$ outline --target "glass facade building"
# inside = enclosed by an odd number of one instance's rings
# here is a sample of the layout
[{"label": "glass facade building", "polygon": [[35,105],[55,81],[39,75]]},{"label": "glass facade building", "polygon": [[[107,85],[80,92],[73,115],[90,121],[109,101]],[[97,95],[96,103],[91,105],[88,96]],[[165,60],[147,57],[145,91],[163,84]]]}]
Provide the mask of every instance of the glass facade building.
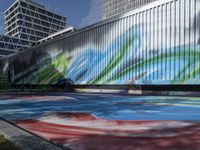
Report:
[{"label": "glass facade building", "polygon": [[58,31],[64,29],[66,25],[66,17],[64,17],[53,12],[48,11],[44,6],[35,3],[30,0],[18,0],[5,11],[5,25],[6,35],[17,37],[26,40],[30,43],[33,43],[43,38],[48,36],[53,33]]},{"label": "glass facade building", "polygon": [[[12,77],[12,81],[18,84],[23,82],[31,84],[55,84],[61,80],[68,79],[72,80],[77,85],[116,85],[120,84],[133,85],[150,85],[154,84],[158,85],[179,84],[200,84],[200,20],[200,0],[160,0],[158,1],[122,15],[108,19],[98,23],[67,34],[62,37],[57,38],[38,45],[19,56],[18,55],[8,58],[3,65],[5,74],[9,72],[9,76]],[[20,67],[24,64],[27,64],[23,67]]]},{"label": "glass facade building", "polygon": [[30,47],[27,45],[29,44],[27,40],[20,39],[20,38],[3,35],[0,35],[0,58],[4,58],[2,57],[18,52],[20,50],[22,50]]},{"label": "glass facade building", "polygon": [[[33,44],[42,39],[48,36],[53,33],[57,32],[65,28],[66,26],[66,17],[60,15],[51,11],[49,11],[43,6],[36,3],[31,0],[17,0],[4,12],[5,14],[5,32],[6,30],[5,36],[1,35],[0,41],[1,47],[0,52],[0,56],[5,56],[11,52],[15,52],[28,47]],[[2,46],[7,44],[8,41],[10,41],[9,45],[10,49],[7,49],[7,46]],[[20,40],[20,42],[14,42],[12,41],[16,41],[16,39]],[[21,43],[21,47],[16,44],[17,43]],[[3,40],[6,39],[9,38],[9,40]]]},{"label": "glass facade building", "polygon": [[105,19],[121,14],[135,9],[151,2],[156,1],[154,0],[103,0],[103,19]]}]

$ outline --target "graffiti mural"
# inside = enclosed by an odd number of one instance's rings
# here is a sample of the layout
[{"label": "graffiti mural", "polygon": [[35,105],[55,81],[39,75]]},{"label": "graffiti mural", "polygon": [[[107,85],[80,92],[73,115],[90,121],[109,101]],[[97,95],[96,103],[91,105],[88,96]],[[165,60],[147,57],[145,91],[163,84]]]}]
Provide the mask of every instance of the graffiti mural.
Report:
[{"label": "graffiti mural", "polygon": [[59,81],[65,79],[71,79],[76,85],[87,84],[91,85],[114,84],[200,84],[200,36],[200,0],[178,0],[170,1],[166,1],[154,2],[147,6],[121,16],[114,19],[106,20],[91,26],[79,30],[69,34],[60,39],[38,46],[19,56],[14,56],[7,59],[8,64],[6,70],[12,70],[13,82],[20,84],[23,82],[31,84],[55,84]]}]

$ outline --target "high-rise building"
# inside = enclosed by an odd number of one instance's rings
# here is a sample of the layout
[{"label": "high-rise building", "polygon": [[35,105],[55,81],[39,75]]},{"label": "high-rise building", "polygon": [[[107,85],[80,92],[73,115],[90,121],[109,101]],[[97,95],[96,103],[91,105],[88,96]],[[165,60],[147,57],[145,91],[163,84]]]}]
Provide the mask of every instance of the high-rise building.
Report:
[{"label": "high-rise building", "polygon": [[11,54],[18,52],[19,50],[23,50],[24,49],[29,48],[29,44],[27,40],[25,40],[15,37],[8,36],[4,35],[0,35],[0,58],[4,57]]},{"label": "high-rise building", "polygon": [[132,10],[142,6],[149,3],[153,1],[156,1],[154,0],[103,0],[103,19],[105,19],[121,14]]},{"label": "high-rise building", "polygon": [[43,6],[36,3],[30,0],[18,0],[8,8],[5,12],[5,21],[6,19],[5,25],[6,35],[12,36],[27,40],[31,43],[33,43],[43,38],[48,36],[53,33],[58,31],[64,29],[66,25],[66,17],[61,16],[56,13],[49,11]]},{"label": "high-rise building", "polygon": [[66,17],[60,15],[52,11],[47,10],[44,6],[36,3],[31,0],[17,0],[4,12],[5,16],[5,31],[6,31],[5,35],[0,35],[0,57],[13,53],[26,48],[40,40],[44,38],[49,36],[51,34],[59,31],[65,28],[66,26]]}]

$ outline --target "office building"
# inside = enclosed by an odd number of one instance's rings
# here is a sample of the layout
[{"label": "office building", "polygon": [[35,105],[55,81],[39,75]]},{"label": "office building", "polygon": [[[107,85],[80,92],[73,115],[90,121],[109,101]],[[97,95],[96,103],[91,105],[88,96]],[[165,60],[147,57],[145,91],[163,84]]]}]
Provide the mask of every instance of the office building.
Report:
[{"label": "office building", "polygon": [[23,50],[24,49],[29,48],[29,44],[27,40],[25,40],[15,37],[8,36],[4,35],[0,35],[0,58],[2,58],[8,55],[18,52],[19,50]]},{"label": "office building", "polygon": [[121,14],[132,10],[142,6],[151,2],[156,1],[154,0],[103,0],[103,19],[105,19]]},{"label": "office building", "polygon": [[[65,28],[66,26],[66,17],[60,15],[54,12],[48,10],[42,5],[36,3],[31,0],[17,0],[4,12],[5,14],[5,32],[6,38],[13,39],[8,41],[15,41],[15,39],[19,39],[23,46],[19,48],[15,45],[16,44],[12,42],[8,45],[14,45],[10,47],[17,48],[12,50],[13,51],[17,51],[25,48],[48,36]],[[1,50],[0,48],[0,55],[2,56],[6,54],[9,54],[6,49]],[[3,45],[5,40],[1,39],[0,38],[1,45]],[[2,37],[4,37],[3,34]]]},{"label": "office building", "polygon": [[27,40],[31,43],[33,43],[43,38],[48,36],[53,33],[58,31],[64,29],[66,25],[66,18],[53,12],[47,10],[44,6],[37,4],[30,0],[17,0],[14,4],[9,7],[5,12],[5,25],[6,35],[12,36]]}]

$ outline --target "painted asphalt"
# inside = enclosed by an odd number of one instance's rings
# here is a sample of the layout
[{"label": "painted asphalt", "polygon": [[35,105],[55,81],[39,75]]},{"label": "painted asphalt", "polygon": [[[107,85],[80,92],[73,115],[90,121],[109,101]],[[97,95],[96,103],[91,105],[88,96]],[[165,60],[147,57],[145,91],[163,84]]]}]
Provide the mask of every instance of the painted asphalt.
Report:
[{"label": "painted asphalt", "polygon": [[54,142],[71,148],[76,150],[105,149],[111,150],[115,149],[140,150],[179,149],[200,149],[200,97],[194,97],[190,96],[186,97],[162,96],[125,96],[109,94],[70,93],[64,93],[60,94],[36,95],[0,95],[0,116],[38,135]]},{"label": "painted asphalt", "polygon": [[[63,149],[43,139],[38,137],[39,136],[34,136],[34,135],[28,132],[24,131],[24,130],[13,125],[6,121],[2,120],[0,120],[0,131],[1,135],[5,136],[8,140],[16,145],[21,149],[26,150],[61,150]],[[0,149],[3,150],[5,150],[4,146],[1,145],[3,143],[1,142],[0,144]],[[11,150],[11,148],[6,148],[9,149]]]}]

